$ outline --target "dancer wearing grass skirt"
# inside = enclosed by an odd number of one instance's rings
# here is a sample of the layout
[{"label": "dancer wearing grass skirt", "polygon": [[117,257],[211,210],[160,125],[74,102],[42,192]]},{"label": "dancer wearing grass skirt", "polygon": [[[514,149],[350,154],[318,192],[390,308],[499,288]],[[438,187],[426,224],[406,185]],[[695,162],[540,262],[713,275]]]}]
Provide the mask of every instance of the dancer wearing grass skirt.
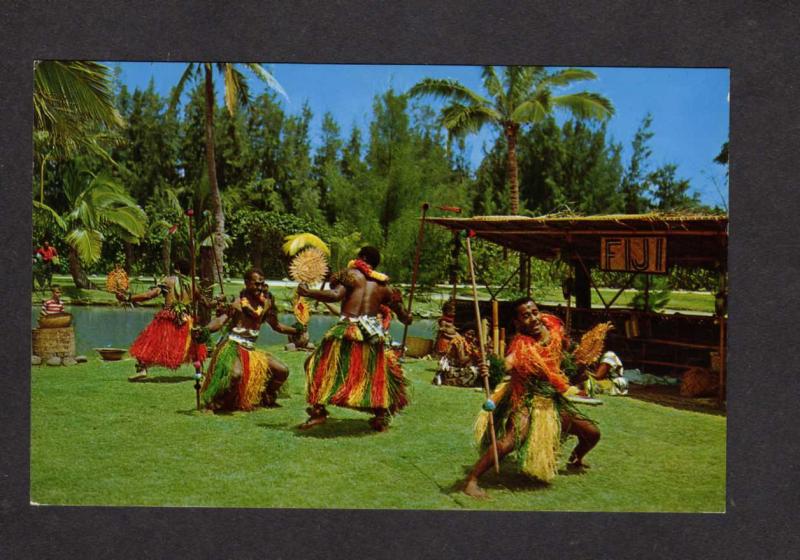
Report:
[{"label": "dancer wearing grass skirt", "polygon": [[327,404],[373,413],[369,424],[376,432],[388,429],[391,415],[407,405],[406,384],[397,354],[388,345],[388,325],[392,311],[407,326],[413,319],[404,307],[401,293],[391,287],[387,276],[374,270],[380,264],[380,252],[373,247],[364,247],[346,269],[332,276],[329,290],[313,290],[302,284],[298,288],[298,294],[325,302],[341,302],[341,317],[324,335],[316,350],[306,363],[306,388],[309,418],[300,428],[307,429],[324,423],[328,415]]},{"label": "dancer wearing grass skirt", "polygon": [[265,283],[263,273],[257,269],[250,269],[244,274],[245,288],[229,308],[212,320],[205,329],[196,329],[196,335],[199,339],[208,338],[209,333],[222,330],[223,335],[215,349],[201,389],[201,401],[207,410],[237,410],[248,411],[257,406],[277,407],[278,391],[289,376],[289,368],[277,358],[254,348],[262,324],[267,323],[277,332],[288,335],[298,335],[305,329],[299,323],[291,327],[279,322],[275,302]]},{"label": "dancer wearing grass skirt", "polygon": [[[493,465],[493,451],[487,448],[490,440],[488,415],[493,413],[498,455],[501,459],[516,449],[522,472],[546,482],[551,482],[557,474],[559,453],[562,436],[576,435],[579,440],[568,461],[568,468],[580,470],[588,467],[583,458],[599,441],[600,433],[595,424],[579,413],[564,395],[571,386],[560,368],[565,341],[562,323],[556,316],[541,314],[531,298],[523,298],[513,303],[515,335],[508,347],[506,355],[506,367],[510,374],[510,380],[497,386],[475,425],[475,438],[486,450],[470,472],[464,484],[464,493],[481,499],[487,495],[478,485],[478,479]],[[488,365],[481,368],[488,375]]]}]

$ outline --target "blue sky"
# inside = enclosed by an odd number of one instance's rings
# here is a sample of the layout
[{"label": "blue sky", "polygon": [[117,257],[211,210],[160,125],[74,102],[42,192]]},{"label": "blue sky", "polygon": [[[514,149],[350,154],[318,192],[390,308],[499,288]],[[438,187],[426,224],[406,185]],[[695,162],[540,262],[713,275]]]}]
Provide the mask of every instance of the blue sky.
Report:
[{"label": "blue sky", "polygon": [[[653,168],[671,162],[678,166],[678,176],[691,180],[692,190],[699,192],[703,203],[719,205],[728,199],[724,168],[712,161],[729,135],[729,69],[691,68],[592,68],[599,78],[559,92],[587,89],[600,93],[611,99],[617,111],[608,126],[610,137],[623,144],[623,164],[629,161],[633,136],[647,112],[653,115],[652,130],[655,134],[651,141]],[[317,145],[322,115],[329,110],[342,128],[342,136],[346,138],[355,123],[367,135],[374,97],[390,87],[403,92],[424,77],[453,78],[481,92],[480,66],[265,64],[287,92],[289,99],[283,100],[285,111],[296,114],[307,100],[315,116],[312,122],[312,145]],[[121,82],[131,88],[145,89],[152,78],[159,93],[166,97],[185,67],[184,63],[125,62],[108,64],[121,66]],[[486,127],[480,134],[469,137],[467,145],[474,169],[483,157],[483,146],[490,147],[497,131]],[[252,94],[260,93],[265,87],[253,78],[250,82]]]}]

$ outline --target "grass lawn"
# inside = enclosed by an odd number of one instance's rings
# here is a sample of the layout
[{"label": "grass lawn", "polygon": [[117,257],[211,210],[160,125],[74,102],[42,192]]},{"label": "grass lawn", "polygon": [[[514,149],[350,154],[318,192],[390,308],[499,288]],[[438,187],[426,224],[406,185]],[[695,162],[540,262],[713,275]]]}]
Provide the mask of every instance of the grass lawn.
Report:
[{"label": "grass lawn", "polygon": [[[305,419],[301,364],[306,354],[275,351],[292,369],[282,408],[216,415],[194,411],[195,397],[189,366],[176,372],[155,370],[149,383],[129,383],[125,377],[133,372],[132,360],[104,363],[92,357],[89,363],[60,368],[37,367],[32,370],[31,500],[40,504],[79,505],[340,508],[718,512],[725,508],[725,417],[668,408],[627,398],[605,398],[605,404],[586,411],[599,422],[603,439],[587,458],[593,466],[586,474],[563,474],[549,488],[515,473],[512,457],[506,459],[500,476],[488,472],[482,482],[492,499],[479,502],[459,493],[454,486],[478,457],[471,441],[472,424],[483,397],[475,390],[431,386],[433,362],[423,360],[406,363],[413,403],[396,418],[387,434],[370,432],[365,414],[334,408],[327,424],[305,433],[295,427]],[[575,441],[571,438],[565,447],[564,457]]]}]

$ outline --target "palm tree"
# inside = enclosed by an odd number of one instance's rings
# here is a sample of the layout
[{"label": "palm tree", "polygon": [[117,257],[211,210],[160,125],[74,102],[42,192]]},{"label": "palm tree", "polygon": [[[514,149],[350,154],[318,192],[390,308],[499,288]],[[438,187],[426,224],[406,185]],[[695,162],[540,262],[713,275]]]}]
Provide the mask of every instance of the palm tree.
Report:
[{"label": "palm tree", "polygon": [[[223,77],[225,101],[229,113],[233,116],[237,103],[245,105],[249,102],[249,88],[245,76],[231,63],[189,63],[174,90],[170,103],[170,110],[176,107],[187,82],[192,79],[203,78],[205,94],[205,123],[206,157],[214,226],[213,250],[216,256],[217,275],[221,275],[224,261],[224,248],[225,220],[216,172],[214,136],[214,66]],[[285,92],[276,79],[259,64],[249,63],[244,65],[270,88],[285,96]]]},{"label": "palm tree", "polygon": [[66,168],[64,175],[64,188],[69,210],[56,221],[67,232],[65,240],[69,246],[69,269],[76,286],[80,288],[91,288],[91,284],[83,269],[82,264],[93,264],[100,258],[103,243],[106,233],[113,233],[124,241],[137,244],[146,232],[147,215],[116,181],[104,173],[94,174],[78,159],[70,163]]},{"label": "palm tree", "polygon": [[485,125],[489,124],[499,127],[505,137],[508,149],[506,170],[510,193],[510,203],[511,215],[519,214],[519,191],[516,147],[518,132],[523,125],[534,125],[544,120],[557,109],[563,109],[580,118],[604,120],[613,115],[614,109],[610,100],[598,94],[586,91],[555,96],[552,88],[567,86],[580,81],[595,79],[596,75],[589,70],[570,68],[549,72],[542,66],[503,66],[502,81],[492,66],[484,66],[482,74],[484,88],[490,97],[484,97],[455,80],[447,79],[423,79],[408,91],[411,96],[429,95],[451,101],[441,112],[441,122],[451,136],[460,137],[477,132]]},{"label": "palm tree", "polygon": [[115,131],[126,123],[114,106],[114,96],[108,67],[99,63],[90,61],[53,61],[35,61],[34,66],[34,138],[35,152],[39,158],[40,191],[39,204],[44,204],[44,177],[45,165],[49,159],[67,159],[82,151],[96,154],[111,162],[110,157],[102,146],[104,141],[113,140]]}]

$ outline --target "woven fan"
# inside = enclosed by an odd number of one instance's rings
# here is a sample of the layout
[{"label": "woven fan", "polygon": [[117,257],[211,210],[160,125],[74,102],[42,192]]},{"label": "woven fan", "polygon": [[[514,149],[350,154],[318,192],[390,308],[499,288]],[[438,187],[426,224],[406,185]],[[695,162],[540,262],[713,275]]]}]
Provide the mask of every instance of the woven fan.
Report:
[{"label": "woven fan", "polygon": [[328,272],[328,263],[325,254],[317,248],[312,247],[304,250],[296,255],[289,266],[289,274],[292,280],[312,285],[323,280]]},{"label": "woven fan", "polygon": [[605,322],[597,325],[583,335],[579,345],[573,354],[576,363],[580,365],[589,365],[595,362],[600,356],[603,350],[607,333],[614,326],[609,322]]}]

